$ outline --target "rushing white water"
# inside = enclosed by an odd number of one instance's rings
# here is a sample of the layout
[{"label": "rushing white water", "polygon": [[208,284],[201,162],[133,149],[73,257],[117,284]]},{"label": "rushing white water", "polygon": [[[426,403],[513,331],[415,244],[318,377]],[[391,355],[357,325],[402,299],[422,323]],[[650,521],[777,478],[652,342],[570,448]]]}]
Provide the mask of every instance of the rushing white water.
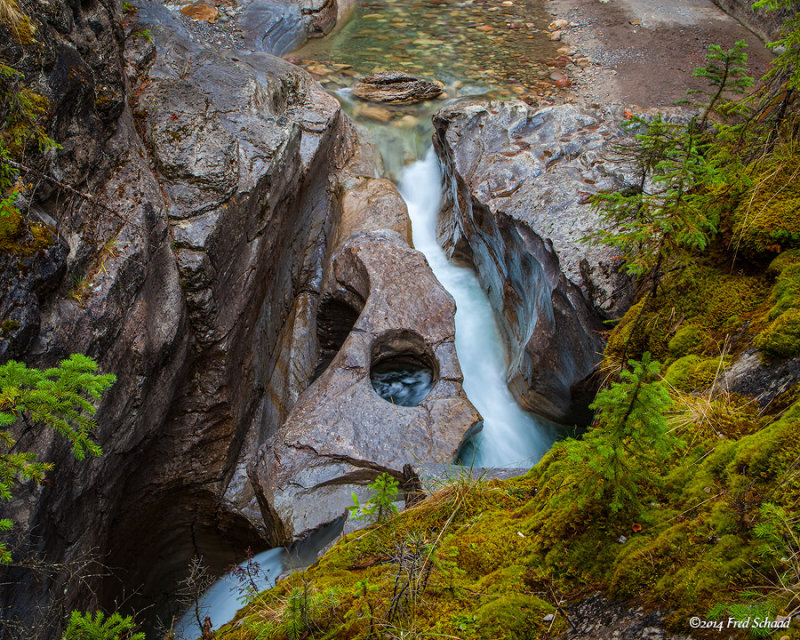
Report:
[{"label": "rushing white water", "polygon": [[[231,620],[243,605],[239,598],[244,592],[242,583],[232,576],[226,575],[211,586],[198,601],[201,623],[208,615],[211,619],[214,630]],[[285,550],[281,548],[274,548],[256,555],[250,561],[252,566],[258,566],[258,573],[253,580],[259,591],[272,587],[284,568]],[[196,638],[202,635],[202,628],[198,626],[194,607],[191,607],[174,627],[176,638]],[[248,560],[238,565],[243,569],[247,568]]]},{"label": "rushing white water", "polygon": [[511,395],[506,382],[506,351],[489,301],[472,269],[456,265],[449,261],[436,238],[436,222],[441,207],[442,191],[441,171],[434,151],[431,147],[424,159],[409,165],[402,172],[398,187],[408,207],[411,220],[414,246],[425,255],[434,274],[456,301],[456,348],[464,379],[463,387],[470,400],[484,418],[483,428],[472,440],[472,445],[462,452],[462,463],[478,467],[530,467],[550,448],[555,439],[554,429],[546,422],[522,410]]}]

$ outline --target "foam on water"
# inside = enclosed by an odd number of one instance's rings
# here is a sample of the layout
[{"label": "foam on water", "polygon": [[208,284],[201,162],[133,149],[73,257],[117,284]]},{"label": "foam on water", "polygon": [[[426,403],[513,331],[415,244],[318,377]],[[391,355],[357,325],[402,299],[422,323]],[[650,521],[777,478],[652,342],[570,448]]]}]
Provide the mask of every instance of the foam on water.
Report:
[{"label": "foam on water", "polygon": [[468,397],[484,418],[484,426],[462,453],[462,463],[478,467],[531,467],[551,446],[555,439],[555,430],[545,421],[521,409],[509,392],[506,379],[506,351],[489,301],[473,269],[453,264],[447,257],[436,238],[436,223],[441,206],[442,192],[441,169],[432,147],[424,159],[408,165],[402,172],[398,187],[408,207],[411,220],[414,246],[425,255],[435,275],[456,301],[456,348],[464,379],[463,386]]}]

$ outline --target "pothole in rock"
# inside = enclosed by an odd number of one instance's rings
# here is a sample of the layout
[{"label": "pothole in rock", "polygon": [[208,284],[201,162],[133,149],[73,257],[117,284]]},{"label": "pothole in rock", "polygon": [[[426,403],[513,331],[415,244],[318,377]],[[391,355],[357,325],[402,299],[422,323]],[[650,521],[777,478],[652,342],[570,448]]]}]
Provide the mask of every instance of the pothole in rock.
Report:
[{"label": "pothole in rock", "polygon": [[373,388],[385,400],[399,406],[417,406],[428,394],[436,381],[437,373],[437,362],[431,350],[420,335],[411,331],[403,330],[384,334],[373,344],[370,377]]},{"label": "pothole in rock", "polygon": [[356,308],[343,300],[336,298],[325,298],[320,305],[317,322],[317,333],[320,346],[319,360],[311,377],[311,383],[321,376],[336,356],[352,330],[360,314],[361,309]]}]

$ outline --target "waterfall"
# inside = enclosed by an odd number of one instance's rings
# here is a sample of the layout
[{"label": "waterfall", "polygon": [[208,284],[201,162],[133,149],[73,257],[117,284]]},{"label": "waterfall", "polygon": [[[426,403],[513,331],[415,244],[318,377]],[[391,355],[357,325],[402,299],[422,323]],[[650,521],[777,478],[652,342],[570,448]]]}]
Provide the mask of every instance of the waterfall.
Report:
[{"label": "waterfall", "polygon": [[461,460],[463,464],[479,467],[530,467],[549,449],[555,439],[555,430],[545,421],[521,409],[510,393],[506,382],[507,354],[489,300],[472,269],[451,263],[436,239],[436,224],[442,201],[442,177],[438,160],[431,146],[424,158],[407,166],[401,173],[398,188],[407,205],[412,224],[412,235],[415,248],[424,254],[434,274],[456,301],[456,350],[464,378],[463,386],[468,397],[484,418],[483,429],[462,449]]}]

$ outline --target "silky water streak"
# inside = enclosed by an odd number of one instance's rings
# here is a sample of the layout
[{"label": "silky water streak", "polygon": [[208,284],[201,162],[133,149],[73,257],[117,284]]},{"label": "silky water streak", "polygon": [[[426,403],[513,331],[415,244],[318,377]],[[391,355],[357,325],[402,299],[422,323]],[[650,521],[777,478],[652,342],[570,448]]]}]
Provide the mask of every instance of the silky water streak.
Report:
[{"label": "silky water streak", "polygon": [[462,448],[461,464],[477,467],[527,468],[533,466],[552,445],[557,436],[557,427],[523,410],[511,395],[506,382],[507,352],[488,298],[471,268],[457,265],[450,261],[437,240],[436,225],[442,202],[442,177],[439,163],[432,146],[424,158],[407,166],[400,176],[398,188],[407,205],[411,220],[414,246],[425,255],[434,274],[455,300],[456,350],[464,378],[463,386],[468,397],[484,418],[483,428]]}]

